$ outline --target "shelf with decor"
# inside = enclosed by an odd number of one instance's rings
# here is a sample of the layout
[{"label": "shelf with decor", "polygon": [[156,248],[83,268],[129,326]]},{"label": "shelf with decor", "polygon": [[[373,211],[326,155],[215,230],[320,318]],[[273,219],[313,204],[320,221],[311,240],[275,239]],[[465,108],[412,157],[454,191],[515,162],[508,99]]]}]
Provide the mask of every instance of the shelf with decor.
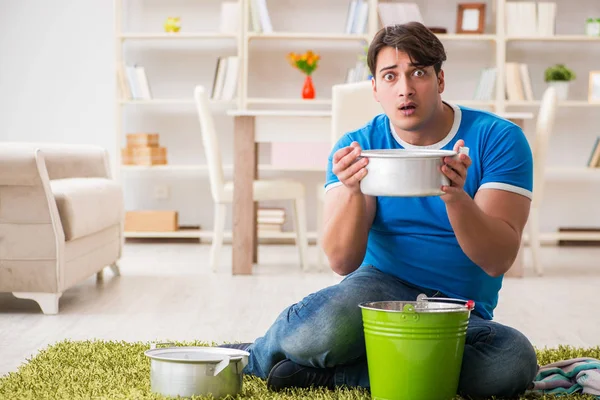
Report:
[{"label": "shelf with decor", "polygon": [[289,32],[259,33],[251,32],[246,34],[247,41],[254,40],[258,40],[262,39],[267,40],[289,40],[334,41],[361,41],[366,42],[371,38],[365,34],[353,34],[335,33]]},{"label": "shelf with decor", "polygon": [[[188,229],[184,228],[174,231],[124,231],[125,238],[146,239],[199,239],[203,242],[206,241],[210,243],[213,236],[213,230],[195,229],[194,228]],[[295,241],[295,233],[286,231],[280,232],[275,231],[271,232],[267,231],[260,231],[256,234],[260,240]],[[316,241],[317,237],[317,231],[307,231],[307,238],[311,241]],[[232,236],[231,231],[224,231],[224,239],[230,241]]]},{"label": "shelf with decor", "polygon": [[255,104],[256,105],[260,104],[263,105],[283,105],[281,104],[290,105],[300,105],[304,106],[319,105],[331,105],[331,99],[313,99],[291,98],[260,98],[247,98],[245,102],[249,105]]},{"label": "shelf with decor", "polygon": [[[404,3],[373,0],[355,1],[364,4],[364,10],[351,19],[351,13],[337,20],[340,24],[336,25],[324,18],[325,23],[302,27],[297,22],[291,27],[277,21],[271,26],[270,19],[256,14],[252,9],[253,0],[236,0],[239,19],[235,32],[221,32],[207,25],[208,31],[172,32],[145,31],[141,29],[116,29],[117,63],[123,60],[123,46],[142,42],[147,46],[153,39],[161,43],[159,52],[186,40],[201,49],[210,47],[224,39],[235,43],[227,54],[238,56],[236,96],[229,100],[212,99],[211,104],[232,109],[266,108],[264,116],[276,116],[297,113],[314,112],[325,118],[330,118],[331,96],[329,81],[320,78],[316,98],[303,99],[300,94],[302,82],[299,77],[296,89],[289,82],[275,79],[261,80],[261,85],[268,85],[268,91],[252,82],[255,77],[256,59],[266,55],[265,65],[278,64],[289,69],[285,59],[287,49],[297,49],[297,45],[306,42],[307,49],[313,46],[325,53],[335,47],[336,59],[343,51],[345,68],[355,67],[350,59],[354,56],[357,63],[364,47],[383,24],[380,14],[380,4],[388,9],[411,7]],[[485,67],[496,71],[486,78],[479,77],[482,83],[491,87],[468,99],[469,94],[452,96],[463,100],[448,100],[453,103],[476,108],[487,108],[500,113],[521,108],[526,111],[539,107],[540,103],[534,96],[521,99],[508,99],[505,94],[508,82],[507,75],[511,46],[518,47],[521,42],[532,42],[539,51],[549,51],[546,42],[563,42],[575,46],[600,41],[600,36],[595,37],[573,32],[557,32],[547,28],[554,25],[556,16],[548,15],[543,34],[533,32],[515,33],[505,22],[510,1],[494,0],[493,5],[485,10],[488,16],[492,13],[492,24],[474,27],[473,31],[468,33],[458,27],[457,13],[461,12],[458,4],[452,14],[443,17],[449,22],[445,33],[435,33],[446,46],[464,48],[477,46],[482,49],[489,49],[492,54]],[[583,167],[554,166],[546,171],[546,179],[561,179],[566,178],[598,180],[600,170]],[[118,97],[116,101],[120,106],[185,105],[191,110],[194,104],[192,98],[182,97],[171,98],[130,99]],[[206,166],[198,164],[184,165],[170,164],[150,166],[124,165],[120,170],[130,172],[137,171],[206,172]],[[325,167],[296,167],[259,164],[259,171],[322,173]],[[579,109],[592,108],[600,105],[589,101],[568,99],[560,102],[561,107]],[[263,2],[269,7],[279,7],[271,16],[285,20],[283,13],[294,13],[273,0]],[[120,110],[117,117],[119,146],[125,136],[122,126],[125,110]],[[293,5],[308,17],[315,12],[314,5]],[[214,68],[214,81],[205,80],[208,89],[214,87],[219,67]],[[469,67],[469,61],[453,58],[450,62]],[[328,77],[332,83],[342,83],[345,76]],[[358,79],[365,79],[368,71],[362,70],[363,74],[357,74]],[[127,0],[116,0],[117,7],[122,7]],[[117,10],[116,20],[119,27],[122,16]],[[354,30],[355,21],[362,21],[358,30]],[[226,171],[232,171],[232,164],[223,166]],[[211,57],[222,50],[212,48]],[[203,1],[198,7],[208,7]],[[427,12],[436,13],[428,6]],[[285,89],[280,90],[276,85],[282,85]],[[287,108],[275,112],[274,108]],[[464,79],[475,79],[471,76]]]},{"label": "shelf with decor", "polygon": [[[600,73],[592,71],[600,68],[590,55],[595,54],[599,49],[594,45],[600,42],[600,24],[597,25],[595,33],[587,30],[587,26],[582,23],[578,25],[565,23],[565,17],[585,21],[584,15],[591,12],[600,15],[600,8],[595,7],[595,11],[583,5],[565,5],[555,2],[539,2],[529,1],[519,2],[502,0],[502,11],[506,24],[504,31],[504,59],[503,66],[506,72],[505,84],[509,93],[506,99],[499,97],[503,102],[503,107],[510,107],[513,111],[522,108],[539,108],[540,102],[531,89],[531,82],[534,78],[538,86],[544,81],[544,88],[555,87],[558,97],[558,108],[562,111],[557,119],[563,118],[572,110],[592,109],[600,105]],[[582,191],[593,190],[600,181],[600,162],[593,156],[598,153],[598,140],[595,146],[589,149],[589,160],[581,159],[581,165],[562,165],[553,157],[548,157],[554,161],[546,168],[544,175],[547,181],[567,182],[587,186]],[[600,241],[600,234],[589,228],[590,232],[540,232],[541,240],[550,242],[562,240],[577,241]],[[593,120],[588,121],[581,120],[569,129],[575,140],[587,141],[586,136],[595,131]],[[556,124],[549,143],[550,147],[559,140],[557,129],[560,125],[560,119]],[[515,63],[507,53],[529,61],[530,65]],[[574,79],[583,79],[586,84],[570,90]],[[593,201],[594,194],[587,195],[581,198],[584,202]],[[544,65],[539,62],[546,58],[555,60]],[[535,74],[529,78],[529,65]],[[583,92],[587,92],[588,99],[582,99]],[[594,117],[596,113],[589,113],[589,117]],[[590,57],[590,61],[584,61],[585,57]],[[563,10],[559,13],[562,6],[569,10]],[[593,128],[585,128],[587,123]],[[577,54],[576,59],[570,53]],[[576,75],[572,67],[578,71]],[[557,23],[558,18],[564,19]],[[584,57],[578,57],[583,52]]]},{"label": "shelf with decor", "polygon": [[154,40],[158,39],[163,40],[179,40],[202,39],[238,39],[238,34],[217,32],[180,32],[176,33],[162,32],[125,32],[123,33],[117,34],[117,38],[123,40]]},{"label": "shelf with decor", "polygon": [[578,35],[574,34],[572,35],[562,35],[540,36],[508,36],[505,40],[509,42],[525,41],[530,42],[537,42],[535,41],[544,42],[596,42],[600,43],[600,36],[596,37],[597,36]]},{"label": "shelf with decor", "polygon": [[[559,102],[559,107],[599,107],[600,103],[595,103],[583,100],[564,100]],[[532,101],[507,101],[505,106],[522,107],[540,107],[540,100],[534,100]]]},{"label": "shelf with decor", "polygon": [[498,40],[499,36],[495,34],[435,34],[441,41],[449,40],[447,41],[489,41],[494,42]]},{"label": "shelf with decor", "polygon": [[[169,164],[171,165],[154,165],[150,166],[142,165],[124,165],[120,167],[124,171],[153,172],[170,172],[193,171],[205,172],[209,170],[206,164],[198,164],[176,165]],[[301,172],[324,172],[326,167],[312,166],[280,166],[269,164],[259,164],[258,167],[259,171],[278,171]],[[223,164],[223,170],[227,172],[233,171],[233,164]]]},{"label": "shelf with decor", "polygon": [[[166,98],[162,99],[119,99],[117,103],[124,105],[187,105],[193,105],[195,101],[191,98]],[[235,106],[237,103],[237,99],[227,100],[217,100],[213,99],[209,102],[214,105],[226,105]]]}]

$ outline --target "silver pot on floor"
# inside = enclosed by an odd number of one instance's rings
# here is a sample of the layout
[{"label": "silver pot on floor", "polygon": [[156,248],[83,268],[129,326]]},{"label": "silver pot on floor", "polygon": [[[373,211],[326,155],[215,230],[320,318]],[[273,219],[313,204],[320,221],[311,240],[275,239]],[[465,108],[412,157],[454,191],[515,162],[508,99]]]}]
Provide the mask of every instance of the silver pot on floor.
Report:
[{"label": "silver pot on floor", "polygon": [[224,348],[206,347],[156,347],[164,345],[172,345],[172,343],[157,343],[151,345],[151,349],[143,353],[151,359],[151,391],[166,396],[175,396],[187,397],[205,395],[211,395],[215,398],[222,398],[228,395],[234,396],[240,393],[242,388],[243,368],[247,365],[249,353],[241,350]]}]

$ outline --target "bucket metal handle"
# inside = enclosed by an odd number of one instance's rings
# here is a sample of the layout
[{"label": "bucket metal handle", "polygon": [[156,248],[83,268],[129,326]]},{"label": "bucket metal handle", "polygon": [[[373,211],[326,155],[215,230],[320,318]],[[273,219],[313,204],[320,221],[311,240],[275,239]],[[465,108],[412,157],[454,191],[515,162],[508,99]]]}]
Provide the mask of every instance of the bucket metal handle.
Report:
[{"label": "bucket metal handle", "polygon": [[420,317],[418,313],[416,312],[414,304],[405,304],[403,307],[403,313],[400,317],[404,320],[409,319],[414,321],[418,321]]},{"label": "bucket metal handle", "polygon": [[465,305],[466,309],[473,310],[475,306],[475,302],[472,300],[464,300],[452,298],[446,298],[428,297],[427,295],[423,294],[419,294],[417,297],[417,302],[429,301],[429,300],[438,302],[436,301],[459,303]]}]

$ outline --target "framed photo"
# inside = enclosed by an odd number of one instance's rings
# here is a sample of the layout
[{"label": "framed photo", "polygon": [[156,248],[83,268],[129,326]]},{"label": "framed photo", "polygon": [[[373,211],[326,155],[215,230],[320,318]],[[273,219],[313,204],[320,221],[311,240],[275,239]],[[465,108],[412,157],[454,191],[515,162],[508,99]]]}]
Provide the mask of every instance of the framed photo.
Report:
[{"label": "framed photo", "polygon": [[590,71],[589,76],[589,86],[588,101],[591,103],[600,103],[600,71]]},{"label": "framed photo", "polygon": [[456,33],[458,34],[462,33],[473,34],[483,34],[485,29],[485,21],[486,3],[464,3],[462,4],[458,4]]}]

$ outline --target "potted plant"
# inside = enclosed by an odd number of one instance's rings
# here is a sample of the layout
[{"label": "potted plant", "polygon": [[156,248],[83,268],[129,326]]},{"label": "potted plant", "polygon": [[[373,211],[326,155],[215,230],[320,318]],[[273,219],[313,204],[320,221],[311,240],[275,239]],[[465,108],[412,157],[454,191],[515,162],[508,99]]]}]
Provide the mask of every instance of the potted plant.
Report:
[{"label": "potted plant", "polygon": [[556,64],[556,65],[549,67],[545,70],[545,80],[550,86],[555,87],[558,100],[566,100],[568,96],[569,86],[570,81],[574,80],[576,77],[575,73],[563,64]]},{"label": "potted plant", "polygon": [[311,75],[318,66],[318,62],[320,59],[319,55],[309,50],[303,54],[289,53],[287,57],[291,65],[307,75],[306,76],[302,92],[302,97],[305,99],[315,99],[315,91],[312,80]]}]

